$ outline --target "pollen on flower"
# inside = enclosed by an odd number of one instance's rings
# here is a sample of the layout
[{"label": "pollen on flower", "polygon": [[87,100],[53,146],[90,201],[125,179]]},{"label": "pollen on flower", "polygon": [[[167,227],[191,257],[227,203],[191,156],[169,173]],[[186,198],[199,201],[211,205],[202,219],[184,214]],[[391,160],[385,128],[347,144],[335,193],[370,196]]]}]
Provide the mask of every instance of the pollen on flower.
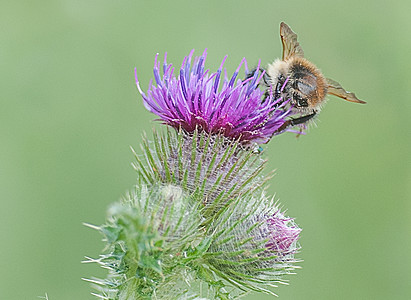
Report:
[{"label": "pollen on flower", "polygon": [[220,134],[231,139],[246,143],[250,142],[265,143],[269,141],[272,136],[283,132],[284,124],[292,112],[285,108],[289,100],[280,98],[275,100],[270,92],[268,96],[258,86],[265,72],[258,72],[259,66],[253,76],[247,79],[237,79],[241,66],[247,63],[244,57],[230,79],[225,69],[222,77],[223,66],[227,56],[223,60],[216,73],[211,73],[205,69],[206,51],[199,57],[193,57],[193,50],[184,60],[177,76],[174,73],[174,67],[167,63],[165,54],[161,76],[160,71],[160,63],[156,54],[154,68],[154,83],[150,82],[147,93],[142,92],[136,72],[136,81],[138,89],[143,98],[144,105],[151,112],[159,116],[159,120],[168,125],[177,129],[182,129],[190,133],[197,129],[212,134]]}]

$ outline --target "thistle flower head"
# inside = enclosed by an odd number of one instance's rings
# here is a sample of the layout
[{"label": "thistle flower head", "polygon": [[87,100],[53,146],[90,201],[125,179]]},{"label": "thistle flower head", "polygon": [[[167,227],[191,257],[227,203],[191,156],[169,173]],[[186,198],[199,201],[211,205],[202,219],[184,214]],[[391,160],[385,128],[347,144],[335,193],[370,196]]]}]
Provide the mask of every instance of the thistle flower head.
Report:
[{"label": "thistle flower head", "polygon": [[264,143],[268,142],[272,136],[282,132],[281,127],[284,123],[286,117],[290,115],[291,111],[284,108],[288,103],[281,98],[275,100],[270,92],[268,96],[257,87],[263,76],[259,71],[259,66],[253,76],[245,80],[237,79],[241,66],[246,63],[245,57],[229,80],[225,68],[223,76],[223,66],[227,56],[223,60],[217,72],[211,73],[205,69],[206,51],[199,57],[193,58],[193,50],[185,57],[177,77],[174,74],[174,67],[167,63],[165,54],[163,66],[163,76],[160,75],[160,63],[156,56],[154,66],[155,85],[151,81],[147,93],[142,92],[136,73],[136,82],[143,99],[145,107],[151,112],[159,116],[162,122],[177,129],[181,128],[188,132],[193,132],[197,128],[208,133],[216,133],[221,134],[228,138],[238,140],[244,144],[249,142]]},{"label": "thistle flower head", "polygon": [[276,283],[284,283],[282,277],[287,274],[291,274],[294,269],[299,268],[294,264],[299,261],[294,256],[300,249],[298,241],[301,230],[296,224],[293,219],[285,216],[273,199],[267,199],[264,193],[248,197],[227,208],[223,214],[217,219],[212,228],[215,232],[216,239],[209,249],[208,263],[211,265],[210,269],[220,277],[230,281],[247,289],[275,295],[272,291],[266,290],[267,286],[276,287]]},{"label": "thistle flower head", "polygon": [[285,217],[278,209],[274,214],[263,217],[264,223],[260,230],[262,236],[268,239],[268,241],[266,244],[267,249],[276,253],[280,256],[291,255],[297,252],[298,248],[297,243],[301,230],[295,223],[293,218]]}]

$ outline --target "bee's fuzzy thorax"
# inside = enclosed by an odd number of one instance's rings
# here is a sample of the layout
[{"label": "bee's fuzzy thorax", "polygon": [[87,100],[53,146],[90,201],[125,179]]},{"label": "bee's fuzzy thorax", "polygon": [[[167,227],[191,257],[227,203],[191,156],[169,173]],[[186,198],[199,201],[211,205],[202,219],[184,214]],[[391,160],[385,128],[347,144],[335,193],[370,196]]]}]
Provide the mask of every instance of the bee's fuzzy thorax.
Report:
[{"label": "bee's fuzzy thorax", "polygon": [[[327,83],[325,78],[317,67],[313,63],[302,57],[293,57],[284,61],[277,58],[273,63],[268,65],[267,70],[270,85],[275,89],[277,89],[286,83],[284,90],[281,95],[285,101],[290,98],[289,106],[293,106],[296,113],[309,114],[314,111],[318,113],[325,102],[325,97],[327,93]],[[296,100],[300,97],[300,101]]]},{"label": "bee's fuzzy thorax", "polygon": [[282,75],[286,76],[288,72],[288,66],[287,62],[284,61],[279,59],[276,59],[273,63],[269,64],[267,68],[267,75],[268,75],[270,79],[269,81],[272,86],[276,86],[279,76]]}]

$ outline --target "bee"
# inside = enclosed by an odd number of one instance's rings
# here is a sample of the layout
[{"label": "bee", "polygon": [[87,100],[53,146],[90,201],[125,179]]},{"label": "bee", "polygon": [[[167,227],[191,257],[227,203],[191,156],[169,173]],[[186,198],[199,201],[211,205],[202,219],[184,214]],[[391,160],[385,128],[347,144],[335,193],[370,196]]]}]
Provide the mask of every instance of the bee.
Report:
[{"label": "bee", "polygon": [[[320,70],[312,63],[304,57],[304,52],[297,39],[297,36],[286,23],[281,22],[280,27],[280,35],[283,48],[282,59],[277,59],[273,63],[268,65],[263,81],[267,88],[271,90],[275,99],[282,97],[283,101],[280,103],[290,100],[283,109],[291,109],[291,111],[299,116],[295,118],[287,120],[278,131],[282,131],[290,127],[298,125],[303,126],[313,119],[320,111],[322,106],[325,102],[327,94],[334,95],[347,101],[365,104],[366,102],[358,99],[354,93],[346,91],[338,82],[324,77]],[[253,69],[251,76],[256,72]]]}]

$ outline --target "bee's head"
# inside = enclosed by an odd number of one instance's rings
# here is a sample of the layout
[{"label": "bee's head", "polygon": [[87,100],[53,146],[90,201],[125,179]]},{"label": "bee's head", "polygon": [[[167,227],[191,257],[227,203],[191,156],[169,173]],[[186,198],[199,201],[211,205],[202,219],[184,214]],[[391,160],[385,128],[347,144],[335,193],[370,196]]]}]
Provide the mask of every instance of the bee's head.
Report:
[{"label": "bee's head", "polygon": [[287,95],[287,99],[291,99],[291,104],[297,109],[313,109],[319,107],[327,94],[326,81],[324,77],[318,69],[314,65],[304,58],[293,58],[288,63],[288,81],[285,89],[284,90]]}]

